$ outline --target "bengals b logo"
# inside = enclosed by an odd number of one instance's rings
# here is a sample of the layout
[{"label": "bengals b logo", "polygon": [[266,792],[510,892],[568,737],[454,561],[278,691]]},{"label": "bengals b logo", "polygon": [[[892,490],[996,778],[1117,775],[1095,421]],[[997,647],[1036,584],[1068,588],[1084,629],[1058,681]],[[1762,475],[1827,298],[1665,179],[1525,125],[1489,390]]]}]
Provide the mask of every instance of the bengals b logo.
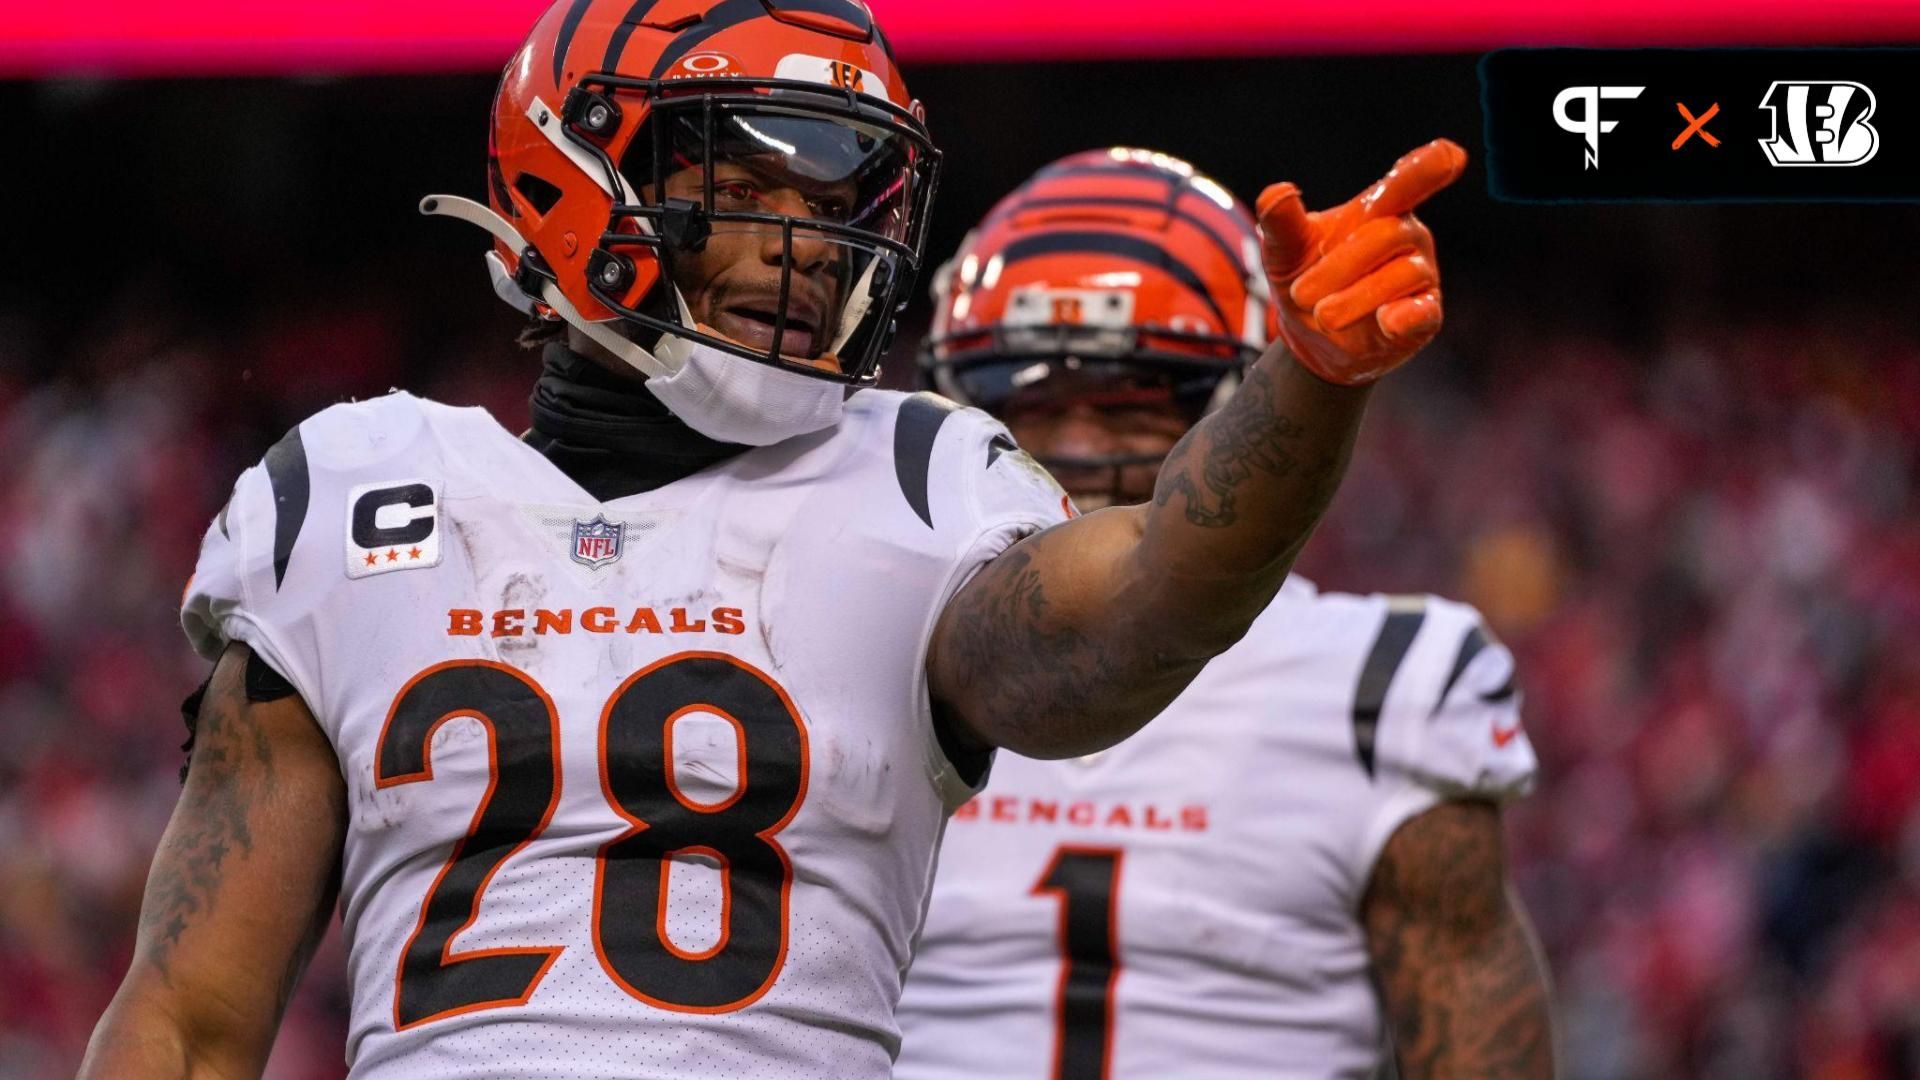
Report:
[{"label": "bengals b logo", "polygon": [[1080,324],[1083,320],[1082,301],[1077,297],[1054,297],[1051,302],[1052,310],[1052,321],[1057,324]]},{"label": "bengals b logo", "polygon": [[864,91],[864,73],[858,66],[844,62],[829,62],[830,72],[832,84],[839,88],[859,92]]},{"label": "bengals b logo", "polygon": [[1759,105],[1770,116],[1772,133],[1759,144],[1773,166],[1858,166],[1875,157],[1879,142],[1877,130],[1868,121],[1874,114],[1876,102],[1872,91],[1862,83],[1847,81],[1773,82]]}]

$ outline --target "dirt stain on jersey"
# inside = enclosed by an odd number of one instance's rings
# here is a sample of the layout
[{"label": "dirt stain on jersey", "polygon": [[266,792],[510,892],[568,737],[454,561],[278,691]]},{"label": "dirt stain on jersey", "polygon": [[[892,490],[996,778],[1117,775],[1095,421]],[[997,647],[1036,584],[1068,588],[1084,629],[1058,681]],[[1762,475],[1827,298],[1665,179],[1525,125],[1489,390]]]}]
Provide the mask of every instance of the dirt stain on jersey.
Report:
[{"label": "dirt stain on jersey", "polygon": [[[521,573],[511,574],[501,592],[501,609],[536,609],[550,590],[544,575]],[[501,654],[532,654],[538,650],[542,639],[539,635],[522,635],[504,638],[497,646]],[[534,659],[531,655],[521,657],[522,661]]]},{"label": "dirt stain on jersey", "polygon": [[815,779],[808,789],[832,806],[832,816],[853,831],[870,836],[884,836],[893,825],[892,807],[896,806],[899,794],[892,790],[891,763],[870,738],[860,737],[857,742],[833,732],[815,729],[811,735]]}]

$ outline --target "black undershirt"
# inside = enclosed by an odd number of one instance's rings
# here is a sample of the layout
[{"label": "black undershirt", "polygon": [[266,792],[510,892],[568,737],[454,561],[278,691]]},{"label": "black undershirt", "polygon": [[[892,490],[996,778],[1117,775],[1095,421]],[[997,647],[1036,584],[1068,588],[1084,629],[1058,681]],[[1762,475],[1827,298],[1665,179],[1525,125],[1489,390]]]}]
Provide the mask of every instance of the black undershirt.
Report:
[{"label": "black undershirt", "polygon": [[719,441],[696,432],[671,413],[637,381],[623,379],[558,343],[551,343],[543,351],[543,370],[531,399],[532,427],[522,438],[597,500],[605,502],[662,487],[740,454],[748,447]]}]

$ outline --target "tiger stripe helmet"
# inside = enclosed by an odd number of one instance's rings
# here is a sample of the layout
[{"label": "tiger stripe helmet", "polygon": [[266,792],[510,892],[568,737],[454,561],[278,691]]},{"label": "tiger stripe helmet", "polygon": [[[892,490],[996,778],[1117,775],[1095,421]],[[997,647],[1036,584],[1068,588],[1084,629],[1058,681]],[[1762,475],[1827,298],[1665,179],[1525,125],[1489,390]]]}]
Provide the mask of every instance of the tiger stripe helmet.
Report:
[{"label": "tiger stripe helmet", "polygon": [[1049,164],[996,205],[934,276],[934,324],[919,356],[923,370],[938,391],[996,412],[1016,393],[1042,393],[1052,381],[1068,394],[1099,372],[1172,390],[1195,418],[1232,386],[1241,368],[1258,357],[1274,335],[1274,313],[1253,217],[1246,206],[1216,182],[1175,157],[1141,149],[1119,147],[1078,153]]},{"label": "tiger stripe helmet", "polygon": [[[558,0],[542,16],[503,74],[493,105],[488,174],[489,207],[509,228],[495,230],[495,286],[516,306],[545,318],[615,326],[644,347],[669,334],[804,374],[858,384],[871,383],[919,268],[939,159],[882,32],[861,0]],[[782,356],[777,344],[762,352],[697,327],[672,281],[675,253],[698,249],[717,229],[779,230],[788,249],[783,275],[792,275],[794,233],[809,233],[841,249],[839,306],[826,337],[839,370]],[[817,216],[788,216],[716,202],[711,167],[719,157],[741,154],[778,155],[791,173],[853,188],[858,197]],[[705,168],[705,200],[663,199],[663,178],[676,169]],[[560,301],[547,302],[550,282]]]}]

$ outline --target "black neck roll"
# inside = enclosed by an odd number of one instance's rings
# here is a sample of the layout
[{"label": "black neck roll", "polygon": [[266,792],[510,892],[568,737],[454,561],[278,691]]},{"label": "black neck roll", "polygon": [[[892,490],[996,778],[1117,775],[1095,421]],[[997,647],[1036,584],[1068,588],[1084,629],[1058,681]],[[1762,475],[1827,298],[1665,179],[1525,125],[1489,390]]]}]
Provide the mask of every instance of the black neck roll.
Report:
[{"label": "black neck roll", "polygon": [[748,447],[713,440],[691,429],[650,394],[639,381],[622,379],[560,343],[551,343],[543,351],[543,369],[531,399],[532,427],[524,439],[597,499],[604,502],[662,487],[743,452]]}]

